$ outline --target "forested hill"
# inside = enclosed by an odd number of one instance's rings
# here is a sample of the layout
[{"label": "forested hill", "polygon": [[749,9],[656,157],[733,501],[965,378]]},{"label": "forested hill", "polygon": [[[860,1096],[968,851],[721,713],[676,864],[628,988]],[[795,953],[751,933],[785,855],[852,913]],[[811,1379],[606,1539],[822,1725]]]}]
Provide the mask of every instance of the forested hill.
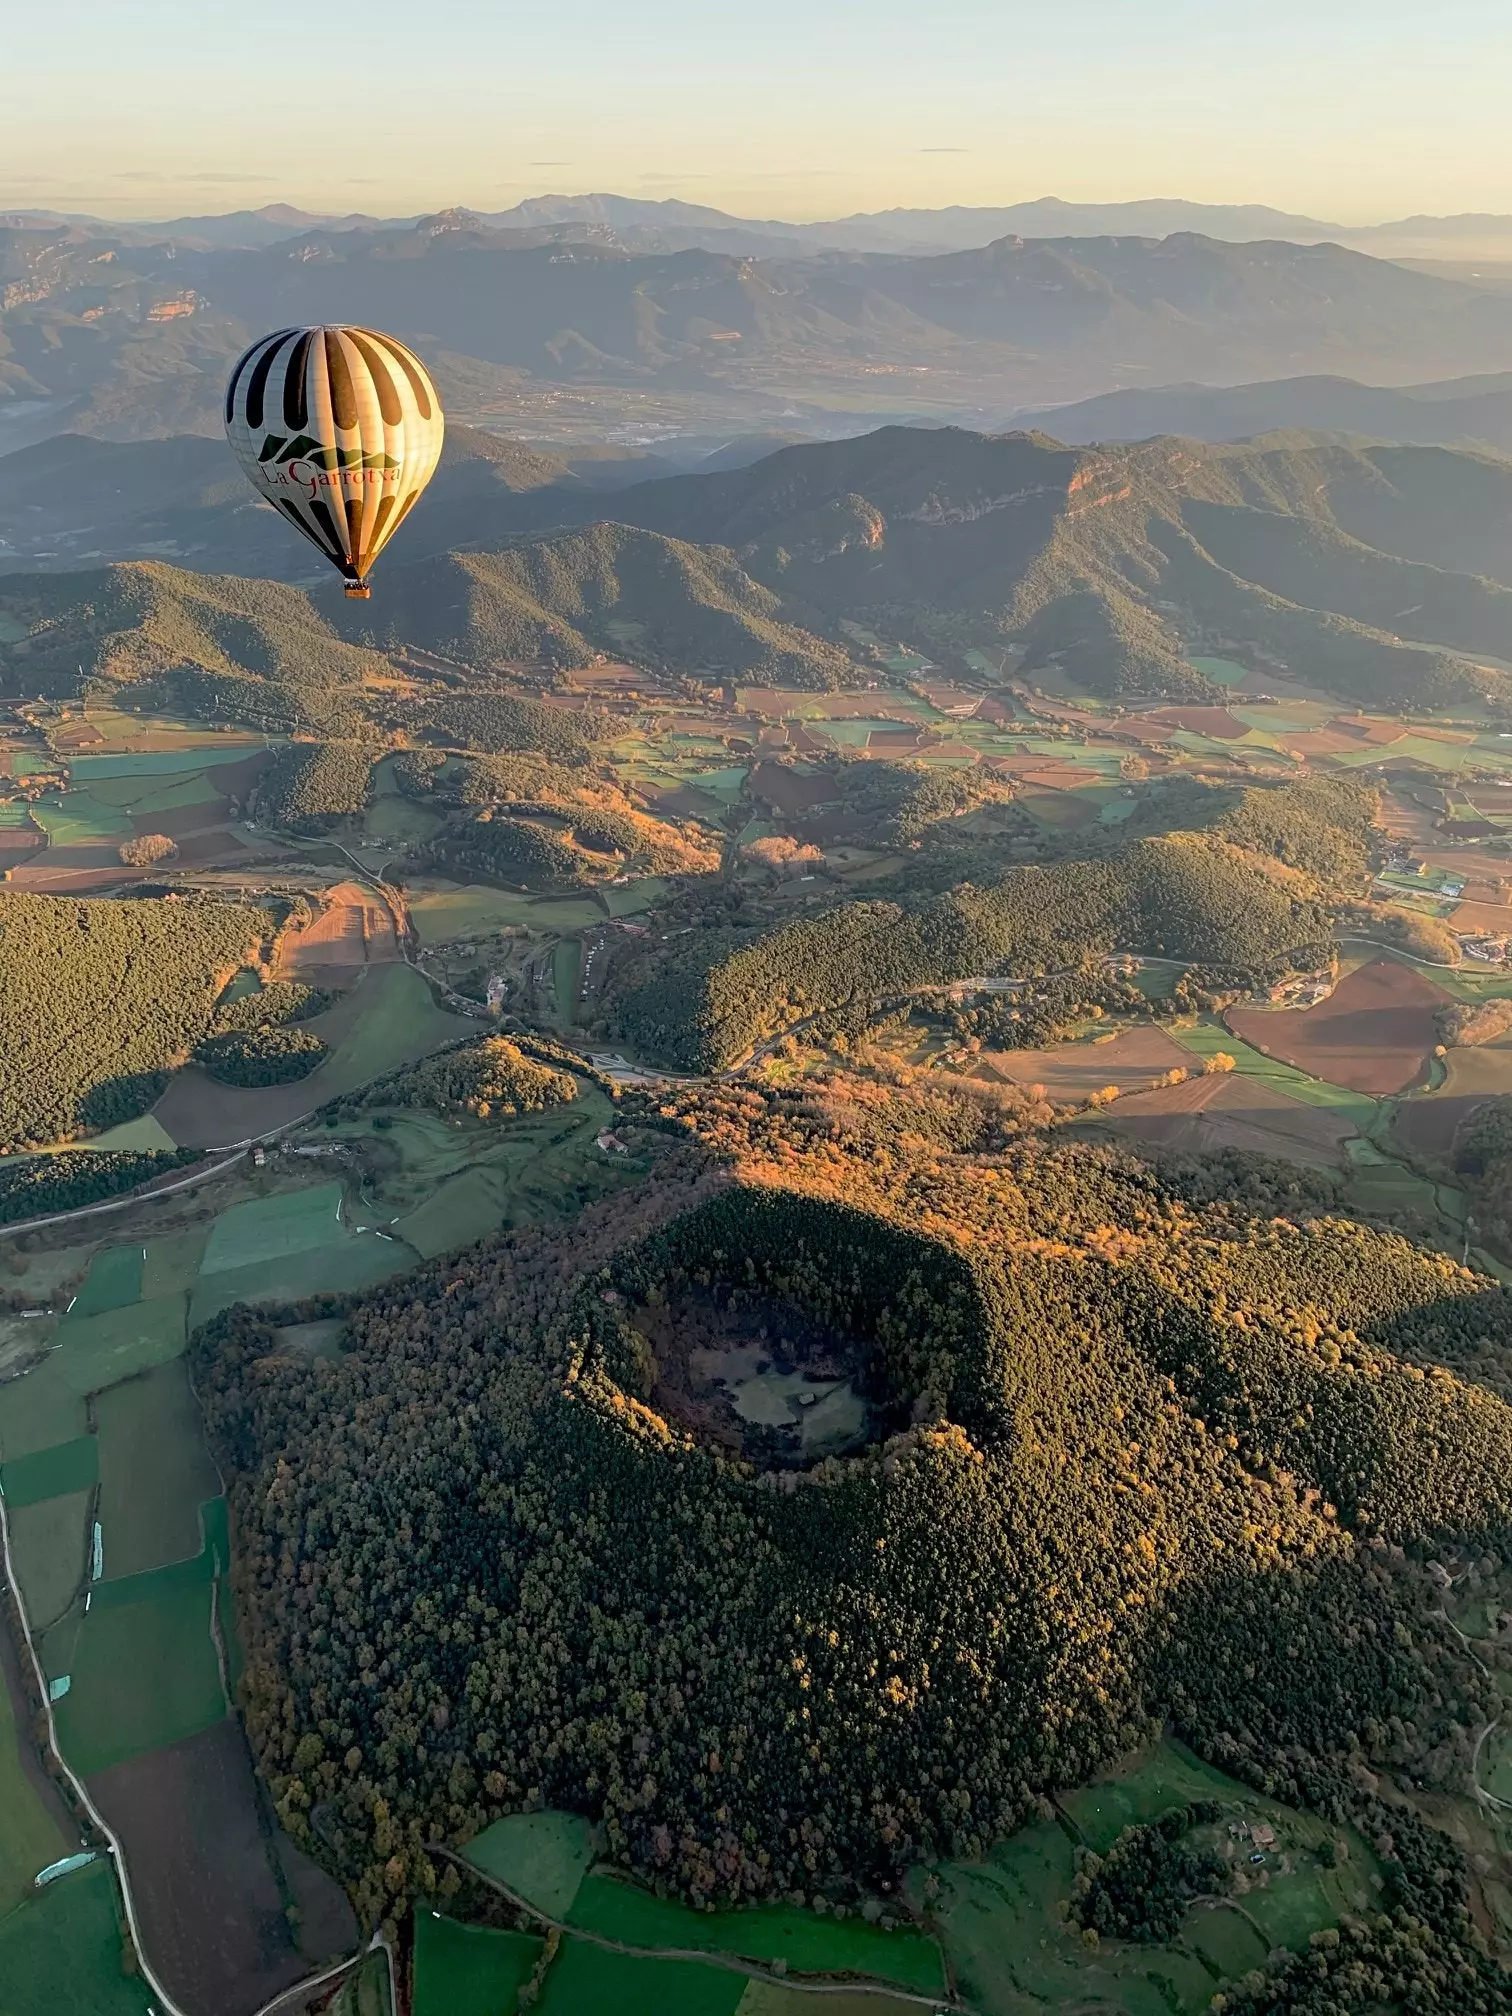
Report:
[{"label": "forested hill", "polygon": [[209,1027],[216,996],[234,971],[274,937],[276,920],[264,910],[216,900],[78,900],[0,890],[0,1153],[47,1145],[111,1127],[146,1112]]},{"label": "forested hill", "polygon": [[1277,665],[1362,703],[1427,706],[1484,697],[1512,709],[1512,678],[1473,661],[1512,658],[1512,462],[1434,447],[1356,449],[1329,443],[1220,447],[1169,438],[1113,449],[1068,448],[1042,435],[888,428],[855,440],[791,446],[744,470],[672,478],[621,492],[614,514],[675,536],[715,540],[735,550],[745,568],[789,599],[861,622],[899,622],[942,655],[992,635],[1026,644],[1025,671],[1057,659],[1091,692],[1184,694],[1207,689],[1185,661],[1194,637],[1262,650]]},{"label": "forested hill", "polygon": [[[282,709],[244,717],[341,729],[330,709],[364,677],[360,651],[419,647],[483,668],[522,658],[577,665],[602,649],[699,672],[820,688],[867,676],[842,643],[845,620],[905,634],[960,671],[970,648],[1019,645],[1024,675],[1055,666],[1095,694],[1207,696],[1212,689],[1189,661],[1193,650],[1236,650],[1358,703],[1391,708],[1486,706],[1512,716],[1512,474],[1512,462],[1443,448],[1352,448],[1333,443],[1211,446],[1170,438],[1113,449],[1068,448],[1043,436],[891,427],[853,440],[790,446],[748,467],[634,485],[608,498],[542,459],[477,450],[461,460],[448,495],[418,511],[371,604],[355,610],[337,595],[142,563],[75,575],[0,575],[0,628],[37,634],[0,647],[0,669],[37,691],[85,670],[134,678],[143,664],[192,667],[216,680],[271,681]],[[256,699],[244,685],[220,687],[222,705]]]},{"label": "forested hill", "polygon": [[392,673],[390,654],[416,647],[485,671],[523,660],[575,667],[608,650],[685,668],[826,688],[858,676],[845,649],[788,621],[779,596],[747,575],[730,553],[619,525],[598,524],[496,553],[464,552],[385,568],[383,600],[360,606],[345,603],[337,586],[310,591],[276,582],[197,574],[152,561],[63,574],[18,574],[0,580],[0,683],[32,695],[74,695],[85,685],[150,683],[171,703],[203,716],[223,715],[269,727],[351,733],[362,719],[364,686]]},{"label": "forested hill", "polygon": [[[1332,1221],[1305,1227],[1184,1196],[1139,1165],[1102,1150],[992,1152],[982,1108],[928,1085],[870,1102],[844,1080],[663,1092],[616,1122],[646,1154],[670,1135],[660,1182],[557,1233],[507,1237],[377,1292],[354,1314],[342,1356],[318,1363],[287,1349],[264,1311],[230,1311],[197,1338],[194,1376],[230,1483],[248,1668],[247,1723],[286,1826],[349,1881],[366,1923],[382,1918],[395,1891],[429,1898],[441,1874],[427,1844],[465,1841],[506,1811],[568,1805],[603,1822],[611,1855],[703,1906],[771,1898],[855,1911],[921,1856],[979,1861],[1041,1805],[1165,1727],[1271,1797],[1311,1807],[1376,1843],[1386,1872],[1370,1918],[1230,1985],[1235,2007],[1281,2015],[1400,2006],[1485,2016],[1505,2006],[1505,1979],[1472,1930],[1464,1856],[1423,1818],[1432,1791],[1461,1785],[1477,1733],[1500,1712],[1495,1676],[1454,1636],[1420,1556],[1506,1559],[1512,1510],[1512,1303],[1503,1289],[1399,1238]],[[860,1451],[804,1470],[762,1471],[701,1438],[656,1400],[667,1324],[705,1325],[713,1309],[749,1326],[806,1324],[864,1369],[876,1431]]]},{"label": "forested hill", "polygon": [[990,886],[963,886],[906,908],[893,901],[857,901],[757,936],[705,930],[665,951],[658,946],[619,996],[616,1010],[622,1031],[645,1052],[685,1069],[720,1069],[745,1055],[755,1044],[809,1016],[999,969],[1020,976],[1064,970],[1118,949],[1233,967],[1262,966],[1327,935],[1331,915],[1300,876],[1281,879],[1270,863],[1214,834],[1180,834],[1138,841],[1110,858],[1012,869]]}]

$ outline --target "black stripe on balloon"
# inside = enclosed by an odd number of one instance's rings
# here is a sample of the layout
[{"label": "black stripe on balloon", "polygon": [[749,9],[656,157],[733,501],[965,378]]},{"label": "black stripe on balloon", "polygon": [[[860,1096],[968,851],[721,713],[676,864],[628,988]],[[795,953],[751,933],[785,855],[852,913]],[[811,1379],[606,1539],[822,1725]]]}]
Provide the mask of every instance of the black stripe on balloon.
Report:
[{"label": "black stripe on balloon", "polygon": [[311,525],[296,506],[285,500],[277,500],[276,507],[326,558],[339,566],[344,564],[344,555],[330,546],[315,527]]},{"label": "black stripe on balloon", "polygon": [[394,385],[391,367],[387,352],[381,352],[366,332],[348,328],[347,334],[368,368],[376,390],[382,417],[387,426],[401,425],[404,416],[403,407]]},{"label": "black stripe on balloon", "polygon": [[356,557],[359,571],[365,573],[372,558],[380,548],[384,540],[389,519],[393,514],[398,500],[392,493],[381,498],[375,517],[372,532],[362,553]]},{"label": "black stripe on balloon", "polygon": [[377,332],[369,332],[373,341],[399,364],[408,379],[415,396],[421,417],[429,420],[432,415],[430,395],[424,379],[417,370],[414,362],[404,348],[393,339],[384,337]]},{"label": "black stripe on balloon", "polygon": [[298,339],[285,368],[283,379],[283,415],[285,424],[291,431],[304,431],[308,426],[309,407],[306,366],[315,331],[306,330]]},{"label": "black stripe on balloon", "polygon": [[358,426],[358,402],[349,364],[336,329],[324,330],[324,353],[330,385],[332,412],[337,427],[344,431],[350,431]]},{"label": "black stripe on balloon", "polygon": [[234,418],[234,403],[237,387],[242,374],[252,357],[259,350],[262,339],[245,350],[235,364],[228,383],[225,401],[224,419],[228,427]]},{"label": "black stripe on balloon", "polygon": [[246,407],[246,418],[249,428],[255,431],[263,426],[266,387],[273,363],[280,347],[293,331],[285,330],[267,339],[255,366],[248,384]]},{"label": "black stripe on balloon", "polygon": [[308,508],[329,539],[333,555],[344,572],[356,579],[356,571],[351,562],[347,543],[338,527],[331,511],[323,499],[315,498],[310,500]]}]

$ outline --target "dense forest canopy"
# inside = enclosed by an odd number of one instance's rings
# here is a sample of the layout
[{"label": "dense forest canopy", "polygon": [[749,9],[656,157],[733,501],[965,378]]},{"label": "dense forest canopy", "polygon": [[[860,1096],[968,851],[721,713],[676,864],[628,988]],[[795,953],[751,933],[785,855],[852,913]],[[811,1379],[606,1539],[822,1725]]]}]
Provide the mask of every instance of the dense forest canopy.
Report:
[{"label": "dense forest canopy", "polygon": [[83,900],[0,891],[0,1152],[45,1145],[137,1116],[155,1101],[171,1072],[210,1028],[215,999],[225,981],[275,930],[274,918],[262,910],[217,900],[146,898],[131,901]]},{"label": "dense forest canopy", "polygon": [[[1164,1722],[1226,1769],[1281,1797],[1342,1814],[1358,1807],[1361,1767],[1402,1764],[1427,1785],[1457,1786],[1497,1688],[1446,1626],[1416,1558],[1447,1546],[1505,1549],[1512,1516],[1512,1407],[1472,1368],[1512,1354],[1512,1296],[1438,1255],[1326,1217],[1293,1225],[1104,1149],[991,1148],[989,1119],[923,1090],[890,1101],[841,1078],[786,1093],[743,1083],[628,1102],[618,1128],[662,1153],[656,1182],[557,1235],[510,1236],[372,1295],[350,1317],[348,1354],[316,1365],[285,1354],[262,1314],[232,1311],[199,1337],[196,1374],[233,1490],[251,1680],[249,1723],[283,1815],[340,1865],[370,1917],[437,1878],[425,1844],[465,1838],[501,1812],[546,1801],[601,1815],[614,1855],[695,1899],[853,1897],[922,1853],[971,1856]],[[882,1428],[860,1455],[765,1474],[659,1415],[636,1311],[711,1290],[792,1304],[867,1353]],[[1424,1966],[1459,1968],[1458,2009],[1493,2009],[1454,1849],[1403,1816],[1394,1900],[1416,1913]]]},{"label": "dense forest canopy", "polygon": [[1118,949],[1233,967],[1259,966],[1326,934],[1327,914],[1306,883],[1294,887],[1252,855],[1211,835],[1185,834],[1140,840],[1110,858],[1012,869],[990,886],[965,885],[923,902],[853,901],[826,914],[742,939],[707,931],[668,953],[657,952],[644,976],[627,985],[616,1007],[621,1027],[646,1052],[686,1068],[723,1067],[789,1024],[858,999],[874,999],[1002,970],[1019,976],[1061,972]]}]

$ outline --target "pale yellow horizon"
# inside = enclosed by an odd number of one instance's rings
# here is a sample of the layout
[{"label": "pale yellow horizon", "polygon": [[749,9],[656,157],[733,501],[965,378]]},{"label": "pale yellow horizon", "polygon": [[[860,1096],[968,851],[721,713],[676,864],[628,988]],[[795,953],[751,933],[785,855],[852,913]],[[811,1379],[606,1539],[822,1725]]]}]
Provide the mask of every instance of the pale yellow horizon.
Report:
[{"label": "pale yellow horizon", "polygon": [[372,0],[357,14],[274,0],[242,13],[189,1],[19,0],[0,74],[0,209],[45,208],[151,221],[285,202],[315,212],[411,216],[454,204],[493,212],[531,195],[596,191],[701,203],[741,217],[806,222],[895,207],[998,206],[1054,194],[1079,203],[1177,197],[1209,203],[1258,204],[1351,228],[1417,214],[1512,213],[1512,157],[1505,126],[1512,81],[1512,11],[1503,0],[1441,0],[1429,16],[1418,0],[1155,0],[1056,0],[771,0],[738,20],[694,0],[648,0],[632,14],[617,0],[564,0],[527,12],[495,0]]}]

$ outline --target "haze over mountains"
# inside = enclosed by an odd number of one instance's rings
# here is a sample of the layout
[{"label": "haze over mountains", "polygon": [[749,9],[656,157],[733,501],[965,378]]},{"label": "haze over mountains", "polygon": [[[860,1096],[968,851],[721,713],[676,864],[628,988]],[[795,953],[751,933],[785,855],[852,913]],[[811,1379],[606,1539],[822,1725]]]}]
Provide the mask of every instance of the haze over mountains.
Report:
[{"label": "haze over mountains", "polygon": [[1297,377],[1236,386],[1180,384],[1118,390],[1067,406],[1013,415],[1013,426],[1040,429],[1072,443],[1140,441],[1161,434],[1180,434],[1214,442],[1239,441],[1282,430],[1512,452],[1512,371],[1416,385],[1382,388],[1339,377]]},{"label": "haze over mountains", "polygon": [[[913,253],[973,249],[1000,237],[1164,236],[1187,231],[1234,242],[1281,238],[1300,244],[1330,242],[1390,258],[1461,260],[1512,258],[1512,217],[1487,213],[1411,217],[1368,225],[1344,225],[1259,204],[1210,204],[1175,198],[1086,204],[1049,197],[999,206],[901,207],[813,223],[746,218],[678,199],[646,199],[606,193],[534,196],[504,210],[473,212],[482,224],[495,229],[551,230],[564,226],[586,226],[612,234],[625,249],[660,251],[707,249],[770,255],[825,251]],[[378,231],[414,225],[418,217],[387,219],[359,212],[335,216],[276,202],[258,209],[122,225],[83,214],[21,210],[0,217],[0,223],[26,220],[87,226],[93,233],[116,233],[132,243],[166,239],[201,248],[250,249],[273,244],[304,230]]]},{"label": "haze over mountains", "polygon": [[564,386],[597,416],[596,433],[644,440],[698,429],[750,432],[797,423],[798,432],[840,433],[890,417],[991,421],[1003,413],[1181,377],[1213,384],[1327,372],[1398,384],[1505,369],[1512,352],[1512,295],[1323,243],[1231,242],[1217,235],[1002,237],[969,249],[921,253],[799,248],[764,257],[733,249],[640,250],[619,224],[552,217],[549,199],[507,214],[508,229],[463,211],[368,228],[290,228],[286,214],[259,218],[273,243],[218,247],[89,224],[0,226],[0,449],[66,429],[119,439],[217,431],[224,370],[253,334],[282,322],[351,320],[384,326],[413,343],[433,368],[454,415],[514,428],[528,409],[538,438],[558,438]]}]

